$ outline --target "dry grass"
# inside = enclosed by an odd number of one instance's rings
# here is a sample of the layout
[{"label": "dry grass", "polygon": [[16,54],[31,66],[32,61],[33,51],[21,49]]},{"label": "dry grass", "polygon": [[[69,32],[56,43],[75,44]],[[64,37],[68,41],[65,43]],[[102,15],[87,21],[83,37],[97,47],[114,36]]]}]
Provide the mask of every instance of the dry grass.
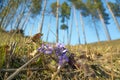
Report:
[{"label": "dry grass", "polygon": [[[115,80],[120,79],[120,44],[120,40],[114,40],[116,41],[105,42],[89,44],[85,45],[67,46],[66,46],[69,50],[71,53],[75,54],[75,57],[74,57],[77,63],[78,62],[82,66],[75,69],[71,68],[71,66],[67,64],[66,65],[57,75],[55,79],[56,80],[82,80],[80,79],[85,80]],[[30,39],[26,38],[25,38],[20,35],[21,34],[16,34],[15,36],[11,37],[12,35],[5,32],[1,32],[0,30],[0,46],[6,45],[10,45],[11,42],[17,42],[17,44],[15,48],[14,55],[12,55],[12,63],[8,64],[10,65],[9,68],[14,68],[14,69],[18,68],[23,65],[28,61],[31,59],[30,53],[39,47],[39,45],[33,43],[29,44],[26,44],[26,41]],[[55,73],[57,67],[57,63],[50,57],[52,56],[47,56],[42,54],[38,59],[34,61],[26,67],[29,70],[20,72],[14,79],[21,79],[39,80],[50,80],[52,75]],[[4,79],[5,72],[1,72],[0,75],[0,79]],[[42,68],[41,70],[35,71],[30,70],[30,68]],[[4,64],[1,69],[6,69],[6,62],[4,62]],[[81,59],[81,55],[85,55],[87,57],[83,59]],[[5,53],[5,51],[1,50],[0,52],[3,53]],[[53,53],[52,57],[56,56]],[[12,72],[11,72],[7,75],[9,76]],[[94,73],[94,78],[93,76]],[[87,75],[88,77],[85,76]],[[5,59],[4,61],[6,61]]]}]

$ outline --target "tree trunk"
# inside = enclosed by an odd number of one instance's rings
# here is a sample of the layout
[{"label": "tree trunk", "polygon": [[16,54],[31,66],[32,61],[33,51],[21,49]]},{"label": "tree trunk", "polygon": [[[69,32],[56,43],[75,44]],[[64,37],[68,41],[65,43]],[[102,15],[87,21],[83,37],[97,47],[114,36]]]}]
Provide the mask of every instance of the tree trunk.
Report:
[{"label": "tree trunk", "polygon": [[86,39],[85,28],[84,30],[84,25],[81,12],[80,13],[80,18],[82,29],[84,38],[85,44],[87,43]]},{"label": "tree trunk", "polygon": [[14,28],[18,29],[19,26],[17,25],[19,25],[24,14],[24,11],[21,11],[21,12],[17,18],[16,19],[14,26]]},{"label": "tree trunk", "polygon": [[11,20],[12,17],[13,19],[13,16],[8,16],[3,25],[4,25],[4,29],[6,29],[8,26]]},{"label": "tree trunk", "polygon": [[[67,29],[67,44],[69,44],[69,26]],[[68,25],[68,19],[67,21],[67,27]]]},{"label": "tree trunk", "polygon": [[57,0],[57,5],[56,18],[56,41],[58,44],[59,40],[59,0]]},{"label": "tree trunk", "polygon": [[[11,23],[12,23],[16,22],[13,27],[17,29],[19,28],[19,25],[22,20],[21,19],[23,18],[24,12],[26,7],[24,6],[25,5],[21,6],[21,12],[18,13],[17,9],[19,8],[17,8],[11,12],[13,13],[9,16],[10,17],[10,21],[7,17],[6,26],[5,24],[5,29],[10,26],[8,26],[10,22]],[[14,18],[16,18],[16,21],[14,21]],[[19,16],[14,16],[17,15]],[[14,11],[15,12],[13,12],[13,11]]]},{"label": "tree trunk", "polygon": [[47,0],[44,0],[44,8],[42,14],[42,19],[40,27],[40,33],[42,33],[43,23],[44,23],[44,19],[45,9],[46,11]]},{"label": "tree trunk", "polygon": [[76,29],[78,33],[78,38],[79,44],[81,44],[80,39],[80,34],[78,24],[75,13],[75,7],[73,5],[74,13],[74,20],[75,18]]},{"label": "tree trunk", "polygon": [[[98,15],[100,20],[101,20],[103,26],[102,26],[104,30],[108,41],[112,40],[111,39],[109,32],[104,20],[102,13],[98,7],[97,9]],[[96,0],[95,0],[95,4],[96,4]]]},{"label": "tree trunk", "polygon": [[65,30],[63,28],[63,43],[65,43]]},{"label": "tree trunk", "polygon": [[47,43],[48,41],[48,40],[50,29],[52,19],[52,15],[50,15],[50,18],[48,26],[48,30],[46,40]]},{"label": "tree trunk", "polygon": [[20,25],[22,26],[20,26],[22,30],[25,30],[26,29],[25,22],[26,24],[29,20],[31,14],[30,10],[27,14],[27,17],[26,15],[24,22]]},{"label": "tree trunk", "polygon": [[110,6],[107,1],[108,0],[105,1],[108,8],[112,16],[112,17],[114,20],[116,24],[116,26],[117,26],[119,31],[120,31],[120,27],[119,23],[116,18]]},{"label": "tree trunk", "polygon": [[99,17],[102,23],[105,33],[107,37],[108,41],[112,40],[111,39],[108,29],[104,21],[101,11],[98,9],[97,9]]},{"label": "tree trunk", "polygon": [[22,18],[25,18],[23,17],[24,15],[25,7],[23,5],[22,11],[20,15],[20,17],[18,23],[16,27],[16,29],[21,29],[21,26],[20,25],[22,21]]},{"label": "tree trunk", "polygon": [[72,32],[73,20],[73,13],[72,11],[72,16],[71,20],[70,31],[69,40],[68,44],[72,43],[71,42]]},{"label": "tree trunk", "polygon": [[100,41],[100,39],[99,34],[97,28],[95,21],[95,20],[92,15],[92,20],[95,28],[95,32],[99,43]]},{"label": "tree trunk", "polygon": [[[1,12],[0,15],[3,14],[3,16],[1,16],[0,25],[3,29],[4,27],[4,25],[3,24],[10,11],[10,6],[10,2],[9,0],[7,4]],[[5,7],[9,7],[9,8],[7,8]]]},{"label": "tree trunk", "polygon": [[67,44],[70,44],[68,43],[69,41],[69,29],[67,29]]},{"label": "tree trunk", "polygon": [[7,11],[9,10],[7,9],[4,14],[1,18],[0,22],[0,26],[5,29],[4,24],[7,19],[8,13]]}]

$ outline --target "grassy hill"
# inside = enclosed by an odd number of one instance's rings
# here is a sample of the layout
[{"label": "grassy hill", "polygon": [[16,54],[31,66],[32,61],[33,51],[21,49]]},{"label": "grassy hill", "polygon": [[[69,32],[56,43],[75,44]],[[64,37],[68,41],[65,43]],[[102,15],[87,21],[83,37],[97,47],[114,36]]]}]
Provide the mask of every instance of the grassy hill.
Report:
[{"label": "grassy hill", "polygon": [[[14,79],[26,79],[28,78],[32,80],[40,80],[38,79],[46,80],[44,79],[50,80],[52,75],[57,74],[55,79],[58,80],[69,80],[67,79],[76,80],[82,79],[93,80],[99,80],[104,79],[104,80],[108,79],[111,80],[120,79],[120,40],[118,39],[119,40],[108,41],[96,43],[93,43],[85,45],[66,46],[71,54],[73,54],[75,55],[71,58],[70,59],[75,62],[74,66],[76,67],[75,69],[71,68],[71,66],[67,64],[60,72],[56,74],[56,71],[57,67],[57,63],[54,61],[55,55],[49,56],[41,55],[38,59],[34,61],[26,67],[27,69],[23,71],[14,77]],[[14,69],[18,68],[23,65],[31,59],[30,53],[32,52],[40,46],[40,44],[38,43],[31,43],[27,44],[26,42],[31,39],[22,36],[24,35],[11,33],[0,30],[0,60],[0,76],[1,74],[0,80],[4,78],[5,80],[5,76],[9,76],[16,70],[11,70],[7,71],[10,73],[7,75],[6,74],[7,67],[9,69]],[[17,43],[14,47],[13,42],[15,42]],[[6,45],[8,46],[10,47],[6,47]]]},{"label": "grassy hill", "polygon": [[92,43],[87,45],[96,46],[101,46],[102,47],[107,46],[111,46],[118,47],[119,46],[120,48],[119,42],[120,44],[120,39],[116,39],[118,40],[107,41],[103,41],[99,43]]}]

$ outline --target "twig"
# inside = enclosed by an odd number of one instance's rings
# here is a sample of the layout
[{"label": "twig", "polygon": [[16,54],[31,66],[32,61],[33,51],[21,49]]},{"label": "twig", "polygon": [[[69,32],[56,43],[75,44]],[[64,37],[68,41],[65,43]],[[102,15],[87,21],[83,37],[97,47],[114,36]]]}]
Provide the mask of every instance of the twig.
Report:
[{"label": "twig", "polygon": [[[0,72],[13,72],[17,70],[18,69],[1,69]],[[30,68],[29,67],[29,70],[33,71],[45,70],[45,68]],[[28,69],[28,68],[25,68],[26,69],[22,69],[21,71],[25,71],[28,70]]]},{"label": "twig", "polygon": [[[21,70],[29,64],[40,56],[40,53],[35,56],[30,60],[22,66],[16,70],[13,74],[9,76],[6,80],[12,80]],[[38,52],[36,51],[35,51],[33,52]]]}]

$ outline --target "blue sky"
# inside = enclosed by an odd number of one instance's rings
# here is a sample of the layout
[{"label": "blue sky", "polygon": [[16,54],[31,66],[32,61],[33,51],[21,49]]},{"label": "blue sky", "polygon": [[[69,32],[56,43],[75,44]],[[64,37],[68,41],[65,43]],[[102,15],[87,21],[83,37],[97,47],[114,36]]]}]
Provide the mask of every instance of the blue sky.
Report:
[{"label": "blue sky", "polygon": [[[55,42],[56,40],[56,34],[55,36],[56,30],[56,18],[52,16],[51,20],[50,17],[51,16],[45,16],[45,18],[43,28],[43,34],[44,34],[42,38],[45,42],[46,40],[46,38],[48,30],[48,27],[49,25],[51,30],[49,34],[49,40],[47,41],[51,42]],[[97,38],[96,36],[94,27],[92,22],[90,18],[88,16],[87,18],[83,18],[84,22],[85,30],[86,35],[87,43],[97,42]],[[31,20],[29,20],[29,24],[26,26],[28,26],[25,32],[26,35],[33,35],[37,33],[41,22],[41,17],[39,14],[37,17]],[[112,19],[111,14],[110,15],[110,21],[109,19],[110,24],[108,25],[107,26],[109,30],[109,32],[111,36],[112,40],[119,39],[120,37],[120,30],[119,32],[113,20]],[[71,40],[71,44],[74,45],[78,44],[78,38],[76,29],[75,20],[74,18],[73,20],[73,25],[72,29],[73,31]],[[103,41],[107,40],[106,37],[106,36],[103,29],[100,21],[98,21],[97,24],[97,29],[99,30],[100,40]],[[82,29],[80,22],[80,20],[79,11],[76,11],[77,20],[79,28],[80,33],[81,43],[84,44],[84,40],[83,36]],[[63,41],[63,31],[61,30],[59,30],[59,42],[62,43]],[[48,9],[50,4],[55,1],[57,0],[49,0],[47,8]],[[69,28],[71,24],[71,17],[70,20],[69,19],[68,23]],[[65,44],[67,44],[67,36],[65,36]],[[59,28],[61,24],[60,20],[59,19]],[[60,4],[61,3],[65,0],[60,0]],[[109,13],[110,13],[108,10],[106,11]],[[70,28],[69,29],[70,31]]]}]

